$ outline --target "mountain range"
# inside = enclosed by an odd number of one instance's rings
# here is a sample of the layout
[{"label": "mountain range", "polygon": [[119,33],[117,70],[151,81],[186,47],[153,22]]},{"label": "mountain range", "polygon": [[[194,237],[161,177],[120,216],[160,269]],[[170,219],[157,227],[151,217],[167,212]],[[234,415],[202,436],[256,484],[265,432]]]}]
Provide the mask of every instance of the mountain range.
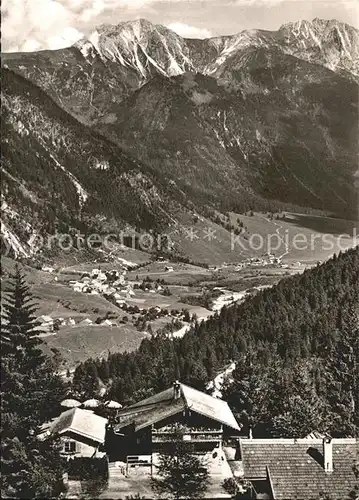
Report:
[{"label": "mountain range", "polygon": [[23,238],[24,220],[33,228],[37,227],[50,232],[62,224],[90,228],[107,225],[115,227],[159,228],[180,220],[183,213],[208,209],[244,211],[251,209],[266,210],[290,208],[319,210],[346,218],[356,217],[354,176],[358,168],[358,119],[359,31],[345,23],[315,19],[283,25],[278,31],[248,30],[235,35],[201,40],[185,39],[168,29],[143,20],[100,26],[87,38],[66,49],[26,53],[3,54],[3,162],[5,184],[3,189],[4,227],[9,239]]}]

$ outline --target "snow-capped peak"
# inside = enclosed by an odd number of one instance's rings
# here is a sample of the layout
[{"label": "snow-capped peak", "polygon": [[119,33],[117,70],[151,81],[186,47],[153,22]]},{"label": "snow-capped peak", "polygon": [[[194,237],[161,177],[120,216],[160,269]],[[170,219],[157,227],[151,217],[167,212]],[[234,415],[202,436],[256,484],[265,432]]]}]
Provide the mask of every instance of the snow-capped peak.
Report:
[{"label": "snow-capped peak", "polygon": [[316,18],[312,21],[302,20],[285,24],[276,32],[257,30],[245,30],[235,35],[212,38],[203,41],[201,53],[197,53],[196,48],[191,43],[166,27],[154,24],[144,19],[120,23],[116,25],[100,25],[87,39],[83,39],[75,45],[90,64],[97,55],[104,61],[109,60],[136,71],[142,82],[148,81],[155,73],[170,77],[181,74],[190,70],[206,74],[214,74],[234,56],[243,54],[249,49],[264,48],[272,48],[310,62],[322,65],[351,78],[359,79],[359,32],[355,28],[335,20],[323,20]]},{"label": "snow-capped peak", "polygon": [[185,41],[178,35],[165,27],[153,24],[143,19],[134,21],[124,22],[117,25],[100,25],[87,39],[83,39],[75,44],[88,61],[96,52],[101,59],[116,62],[126,67],[134,69],[145,80],[154,73],[158,73],[168,77],[180,74],[190,69],[194,69]]},{"label": "snow-capped peak", "polygon": [[333,70],[341,73],[352,74],[358,78],[359,76],[359,31],[345,23],[340,22],[336,20],[323,20],[316,18],[311,22],[304,20],[286,24],[281,27],[278,33],[286,53],[290,53],[305,60],[323,65]]}]

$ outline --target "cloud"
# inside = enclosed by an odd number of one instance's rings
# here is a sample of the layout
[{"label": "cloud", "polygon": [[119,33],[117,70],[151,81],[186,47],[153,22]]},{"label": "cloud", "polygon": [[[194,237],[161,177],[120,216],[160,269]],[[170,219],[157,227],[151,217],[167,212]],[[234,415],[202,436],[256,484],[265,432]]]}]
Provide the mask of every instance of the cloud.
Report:
[{"label": "cloud", "polygon": [[30,51],[42,49],[56,49],[71,45],[83,36],[83,31],[97,24],[99,15],[105,11],[116,13],[120,10],[128,11],[129,14],[145,7],[165,0],[3,0],[1,9],[2,13],[2,42],[4,51]]},{"label": "cloud", "polygon": [[[59,1],[55,0],[3,0],[2,5],[3,22],[2,25],[2,33],[3,49],[6,51],[30,51],[48,48],[55,49],[70,45],[83,36],[82,34],[75,26],[74,19],[71,11]],[[79,4],[83,0],[73,0],[68,3]]]},{"label": "cloud", "polygon": [[178,22],[174,23],[167,24],[167,27],[181,36],[185,38],[199,38],[201,39],[206,38],[210,38],[212,35],[209,30],[204,28],[200,28],[186,24]]},{"label": "cloud", "polygon": [[[358,0],[190,0],[124,0],[2,0],[2,42],[4,51],[30,51],[44,49],[55,49],[69,46],[82,37],[84,33],[90,33],[95,26],[105,22],[115,23],[122,19],[133,19],[137,17],[144,17],[157,18],[156,22],[167,22],[172,21],[168,26],[184,37],[205,38],[210,37],[211,33],[207,29],[196,27],[197,19],[208,20],[213,25],[217,23],[206,12],[211,12],[209,8],[203,8],[203,3],[225,10],[226,6],[247,8],[256,7],[269,7],[279,5],[284,4],[299,3],[308,5],[309,11],[314,4],[327,5],[332,5],[336,2],[347,9],[355,6]],[[176,7],[173,21],[166,13],[175,3]],[[188,20],[188,25],[177,20],[182,18]]]},{"label": "cloud", "polygon": [[[99,18],[104,12],[113,13],[116,19],[116,14],[123,12],[128,13],[130,19],[137,12],[146,7],[151,7],[157,4],[171,3],[168,0],[3,0],[2,7],[3,20],[2,33],[3,51],[31,51],[45,49],[56,49],[72,45],[79,39],[91,28],[100,23]],[[209,36],[208,30],[203,30],[180,23],[174,23],[172,28],[184,36],[193,37],[205,37]],[[185,0],[172,0],[170,1],[180,3]]]}]

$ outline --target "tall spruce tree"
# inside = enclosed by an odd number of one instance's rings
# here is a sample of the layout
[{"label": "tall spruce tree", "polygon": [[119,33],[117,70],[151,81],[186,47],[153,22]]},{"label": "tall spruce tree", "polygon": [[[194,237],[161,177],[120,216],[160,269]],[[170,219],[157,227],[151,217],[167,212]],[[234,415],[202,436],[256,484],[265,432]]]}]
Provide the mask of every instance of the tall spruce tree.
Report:
[{"label": "tall spruce tree", "polygon": [[178,426],[174,428],[173,439],[164,445],[162,452],[159,456],[159,462],[156,468],[156,477],[153,478],[153,489],[159,494],[160,498],[189,499],[202,498],[208,487],[209,483],[209,477],[207,469],[200,459],[193,453],[193,445],[183,440],[183,430]]},{"label": "tall spruce tree", "polygon": [[1,462],[2,466],[1,489],[3,496],[21,498],[46,497],[51,496],[61,477],[60,459],[56,441],[41,442],[37,437],[40,425],[57,414],[59,403],[64,394],[64,387],[59,376],[54,373],[51,361],[43,354],[35,314],[36,308],[24,277],[16,266],[12,286],[8,291],[4,304],[2,314],[1,343],[2,349],[1,372]]}]

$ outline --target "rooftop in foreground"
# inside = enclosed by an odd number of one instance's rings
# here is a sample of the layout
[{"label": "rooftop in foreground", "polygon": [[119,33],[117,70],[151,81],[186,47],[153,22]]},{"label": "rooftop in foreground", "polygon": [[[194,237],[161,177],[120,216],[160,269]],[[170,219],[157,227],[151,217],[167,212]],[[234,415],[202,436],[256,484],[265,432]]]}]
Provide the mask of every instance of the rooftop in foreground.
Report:
[{"label": "rooftop in foreground", "polygon": [[275,499],[311,500],[321,494],[334,499],[340,499],[349,498],[350,493],[359,483],[359,470],[357,469],[359,461],[359,441],[354,438],[329,439],[329,458],[325,458],[323,439],[307,439],[241,439],[240,448],[245,478],[251,480],[265,479],[269,481]]}]

